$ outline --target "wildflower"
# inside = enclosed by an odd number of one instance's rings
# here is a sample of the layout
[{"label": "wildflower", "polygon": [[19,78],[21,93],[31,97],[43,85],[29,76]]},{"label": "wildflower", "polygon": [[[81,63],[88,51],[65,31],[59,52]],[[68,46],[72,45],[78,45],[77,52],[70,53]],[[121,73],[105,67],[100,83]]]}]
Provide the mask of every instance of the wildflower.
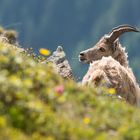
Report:
[{"label": "wildflower", "polygon": [[46,56],[50,55],[50,51],[47,49],[41,48],[39,51],[40,54]]},{"label": "wildflower", "polygon": [[64,86],[62,85],[58,85],[60,86],[56,86],[54,90],[58,95],[61,95],[64,91]]},{"label": "wildflower", "polygon": [[33,85],[32,81],[30,79],[26,79],[22,81],[23,85],[28,88],[31,88]]},{"label": "wildflower", "polygon": [[6,121],[4,117],[0,116],[0,126],[6,126]]},{"label": "wildflower", "polygon": [[83,120],[84,124],[89,124],[91,121],[92,120],[88,117],[85,117]]},{"label": "wildflower", "polygon": [[116,92],[117,91],[113,88],[109,88],[108,91],[109,94],[115,94]]},{"label": "wildflower", "polygon": [[17,76],[15,75],[13,75],[9,77],[9,81],[12,85],[17,86],[21,86],[22,84],[22,83],[21,79]]},{"label": "wildflower", "polygon": [[64,103],[66,101],[66,97],[64,96],[60,96],[57,101],[60,103]]}]

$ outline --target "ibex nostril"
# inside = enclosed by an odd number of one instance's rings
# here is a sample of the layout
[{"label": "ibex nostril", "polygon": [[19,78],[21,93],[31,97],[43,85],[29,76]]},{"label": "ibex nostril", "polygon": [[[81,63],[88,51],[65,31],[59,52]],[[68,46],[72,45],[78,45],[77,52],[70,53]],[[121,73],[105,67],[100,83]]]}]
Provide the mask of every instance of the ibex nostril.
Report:
[{"label": "ibex nostril", "polygon": [[81,51],[80,56],[84,56],[84,53],[82,52]]}]

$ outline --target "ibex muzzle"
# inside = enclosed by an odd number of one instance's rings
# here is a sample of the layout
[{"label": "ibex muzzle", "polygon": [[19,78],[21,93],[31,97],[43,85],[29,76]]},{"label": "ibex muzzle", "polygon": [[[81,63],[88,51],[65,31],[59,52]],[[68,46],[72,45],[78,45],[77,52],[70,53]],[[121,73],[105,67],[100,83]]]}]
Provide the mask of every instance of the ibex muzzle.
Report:
[{"label": "ibex muzzle", "polygon": [[79,60],[82,62],[87,63],[91,63],[93,61],[98,60],[102,58],[104,55],[105,57],[112,56],[112,58],[114,54],[117,46],[119,44],[118,37],[124,33],[129,32],[139,32],[139,30],[134,27],[133,27],[129,25],[120,25],[120,26],[113,28],[111,32],[103,36],[95,46],[91,48],[84,51],[80,52],[79,56]]}]

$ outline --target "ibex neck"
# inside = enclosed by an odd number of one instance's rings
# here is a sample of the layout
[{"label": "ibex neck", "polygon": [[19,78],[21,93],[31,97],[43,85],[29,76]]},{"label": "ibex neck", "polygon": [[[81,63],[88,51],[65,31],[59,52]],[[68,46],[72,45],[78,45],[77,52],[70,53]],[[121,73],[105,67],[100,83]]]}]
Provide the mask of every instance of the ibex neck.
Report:
[{"label": "ibex neck", "polygon": [[129,64],[127,57],[128,59],[128,56],[126,52],[125,53],[125,48],[122,48],[121,44],[119,43],[117,47],[116,46],[116,50],[114,54],[113,58],[119,62],[122,66],[127,67],[128,67],[128,63]]}]

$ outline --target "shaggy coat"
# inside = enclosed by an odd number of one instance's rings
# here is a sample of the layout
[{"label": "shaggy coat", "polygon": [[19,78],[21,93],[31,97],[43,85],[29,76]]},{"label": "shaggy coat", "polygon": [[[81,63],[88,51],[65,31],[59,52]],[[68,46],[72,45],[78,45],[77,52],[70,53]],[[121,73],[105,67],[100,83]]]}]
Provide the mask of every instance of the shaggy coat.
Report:
[{"label": "shaggy coat", "polygon": [[120,65],[120,63],[115,60],[111,57],[104,57],[100,60],[96,61],[91,64],[90,65],[88,72],[87,72],[82,81],[82,84],[85,85],[91,85],[95,87],[98,86],[106,86],[109,88],[114,88],[116,89],[116,93],[122,97],[123,97],[131,104],[136,104],[137,102],[138,97],[137,92],[138,85],[136,83],[135,78],[134,78],[132,73],[131,73],[124,67]]}]

